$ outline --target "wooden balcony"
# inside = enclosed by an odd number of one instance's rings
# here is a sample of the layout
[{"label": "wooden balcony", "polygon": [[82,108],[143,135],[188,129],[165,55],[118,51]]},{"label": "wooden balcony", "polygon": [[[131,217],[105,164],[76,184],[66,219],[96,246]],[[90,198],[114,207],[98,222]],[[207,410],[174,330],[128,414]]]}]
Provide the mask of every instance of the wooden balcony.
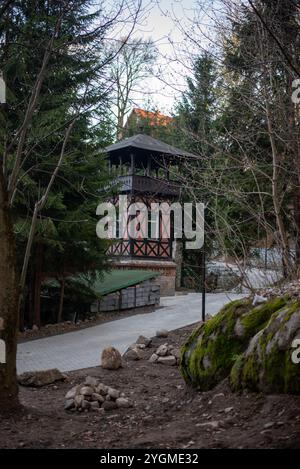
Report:
[{"label": "wooden balcony", "polygon": [[131,239],[127,239],[125,240],[118,240],[109,248],[108,253],[110,256],[114,256],[136,258],[142,259],[161,260],[172,260],[172,240],[168,239],[160,239],[156,240],[152,239],[143,239],[139,240]]},{"label": "wooden balcony", "polygon": [[162,195],[166,196],[170,196],[179,197],[181,189],[180,185],[173,181],[170,181],[166,179],[162,179],[154,178],[149,176],[131,175],[124,176],[120,176],[113,181],[113,185],[118,185],[119,193],[145,193]]}]

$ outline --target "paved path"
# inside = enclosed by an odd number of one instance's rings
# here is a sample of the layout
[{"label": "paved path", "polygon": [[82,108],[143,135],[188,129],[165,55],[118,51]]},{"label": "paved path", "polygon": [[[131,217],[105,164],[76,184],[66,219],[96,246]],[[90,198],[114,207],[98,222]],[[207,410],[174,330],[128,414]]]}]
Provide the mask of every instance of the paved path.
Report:
[{"label": "paved path", "polygon": [[[201,317],[201,294],[191,293],[187,295],[161,298],[161,307],[152,313],[140,314],[69,333],[31,341],[19,345],[17,365],[18,372],[48,369],[56,367],[62,371],[70,371],[99,365],[101,351],[108,346],[115,346],[122,353],[136,340],[139,335],[154,336],[157,330],[162,329],[173,330],[199,321]],[[219,293],[221,294],[207,294],[207,313],[216,314],[222,306],[231,300],[240,298],[244,295]]]}]

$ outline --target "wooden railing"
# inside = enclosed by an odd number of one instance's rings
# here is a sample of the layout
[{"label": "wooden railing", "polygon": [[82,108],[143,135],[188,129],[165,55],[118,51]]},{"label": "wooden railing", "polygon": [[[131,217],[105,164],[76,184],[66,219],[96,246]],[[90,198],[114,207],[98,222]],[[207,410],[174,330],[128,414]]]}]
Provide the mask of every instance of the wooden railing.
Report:
[{"label": "wooden railing", "polygon": [[120,192],[129,192],[144,193],[159,194],[180,197],[180,185],[173,181],[166,180],[155,178],[149,176],[131,175],[127,175],[125,176],[120,176],[113,181],[113,185],[118,185]]}]

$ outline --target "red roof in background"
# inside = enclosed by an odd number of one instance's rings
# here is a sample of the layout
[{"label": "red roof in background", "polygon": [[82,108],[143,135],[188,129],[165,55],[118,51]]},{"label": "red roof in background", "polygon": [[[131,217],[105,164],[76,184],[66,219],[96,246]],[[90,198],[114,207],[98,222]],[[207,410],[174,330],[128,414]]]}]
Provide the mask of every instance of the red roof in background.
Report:
[{"label": "red roof in background", "polygon": [[140,118],[149,120],[150,125],[159,125],[166,126],[170,124],[173,120],[173,118],[162,114],[158,111],[154,112],[148,111],[138,108],[134,108],[132,112],[130,117],[133,115],[140,117]]}]

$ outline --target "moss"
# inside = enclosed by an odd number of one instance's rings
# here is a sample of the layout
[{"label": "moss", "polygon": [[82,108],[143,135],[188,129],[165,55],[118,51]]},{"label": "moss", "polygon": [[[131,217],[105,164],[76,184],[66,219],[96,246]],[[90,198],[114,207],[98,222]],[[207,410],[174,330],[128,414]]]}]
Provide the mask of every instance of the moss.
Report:
[{"label": "moss", "polygon": [[299,364],[295,364],[293,363],[291,358],[292,352],[292,350],[288,350],[285,355],[285,364],[284,387],[284,391],[285,393],[294,394],[300,394],[300,366]]},{"label": "moss", "polygon": [[230,377],[230,384],[233,391],[238,391],[241,389],[240,384],[241,380],[240,378],[244,363],[244,354],[241,354],[236,357],[235,362],[231,370]]},{"label": "moss", "polygon": [[[237,390],[247,386],[254,390],[259,379],[259,361],[254,354],[246,359],[243,354],[249,343],[249,339],[266,327],[274,313],[286,306],[288,299],[287,297],[273,299],[262,305],[253,308],[250,298],[234,301],[223,307],[219,313],[194,331],[183,346],[181,351],[180,370],[186,382],[202,390],[209,390],[231,373],[231,380],[233,388]],[[265,355],[267,342],[272,339],[271,332],[266,339],[262,333],[259,342],[260,351]],[[244,329],[242,336],[237,337],[235,333],[235,325],[239,318]]]},{"label": "moss", "polygon": [[[292,349],[284,350],[279,349],[276,342],[270,347],[271,342],[276,334],[283,328],[287,321],[291,319],[292,315],[299,310],[299,302],[293,302],[283,309],[279,310],[273,317],[261,334],[256,346],[251,354],[244,356],[237,373],[237,369],[233,369],[231,375],[231,382],[234,389],[239,390],[245,388],[253,391],[257,391],[269,393],[285,393],[300,394],[300,367],[292,362],[291,356]],[[277,321],[278,315],[284,311],[285,313],[281,322]],[[238,366],[236,363],[234,368]]]},{"label": "moss", "polygon": [[[214,385],[229,374],[236,357],[243,351],[244,345],[236,337],[234,333],[234,329],[237,319],[248,310],[251,304],[249,299],[242,299],[227,304],[218,314],[191,334],[188,340],[182,347],[180,365],[181,372],[186,382],[203,390],[211,389]],[[209,362],[209,366],[205,368],[205,360]]]},{"label": "moss", "polygon": [[295,300],[290,304],[286,315],[283,321],[283,325],[290,320],[292,315],[300,308],[300,302],[299,300]]},{"label": "moss", "polygon": [[276,298],[261,305],[251,310],[248,314],[243,317],[241,321],[245,331],[245,338],[251,338],[259,330],[266,326],[271,317],[273,313],[277,311],[287,304],[288,299],[284,297],[280,298]]}]

